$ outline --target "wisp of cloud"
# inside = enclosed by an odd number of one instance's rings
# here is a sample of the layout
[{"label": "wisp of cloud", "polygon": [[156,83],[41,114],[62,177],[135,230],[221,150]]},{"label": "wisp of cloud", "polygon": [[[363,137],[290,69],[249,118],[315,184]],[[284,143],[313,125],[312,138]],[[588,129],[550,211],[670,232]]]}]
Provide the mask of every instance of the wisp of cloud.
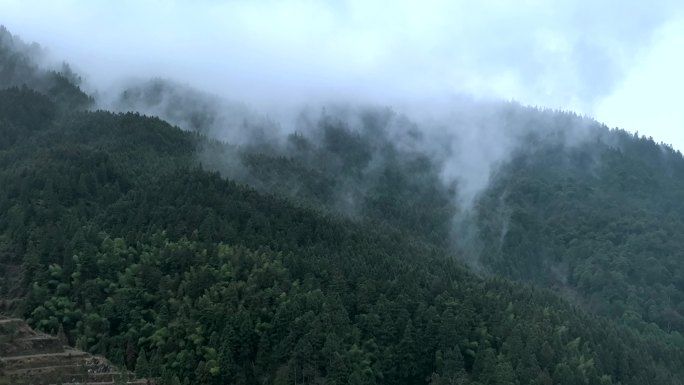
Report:
[{"label": "wisp of cloud", "polygon": [[1,22],[28,41],[39,41],[53,51],[54,55],[73,64],[101,92],[125,78],[159,76],[173,79],[216,94],[252,104],[275,106],[319,100],[340,100],[371,101],[388,104],[462,93],[517,100],[522,103],[557,108],[571,108],[590,114],[595,103],[618,85],[639,54],[649,46],[652,34],[683,8],[678,1],[659,0],[646,3],[635,1],[499,1],[489,0],[477,2],[432,0],[417,2],[405,0],[390,2],[355,0],[319,2],[305,0],[267,1],[136,1],[98,2],[75,0],[39,1],[4,0],[0,6]]}]

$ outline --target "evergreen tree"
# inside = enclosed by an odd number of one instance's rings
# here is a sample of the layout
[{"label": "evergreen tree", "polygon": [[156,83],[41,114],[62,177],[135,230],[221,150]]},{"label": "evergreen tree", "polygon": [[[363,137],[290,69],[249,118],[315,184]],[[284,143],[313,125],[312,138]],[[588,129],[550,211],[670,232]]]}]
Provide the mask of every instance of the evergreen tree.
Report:
[{"label": "evergreen tree", "polygon": [[149,365],[149,363],[147,359],[145,350],[141,349],[136,361],[135,370],[136,376],[140,378],[145,378],[151,376]]}]

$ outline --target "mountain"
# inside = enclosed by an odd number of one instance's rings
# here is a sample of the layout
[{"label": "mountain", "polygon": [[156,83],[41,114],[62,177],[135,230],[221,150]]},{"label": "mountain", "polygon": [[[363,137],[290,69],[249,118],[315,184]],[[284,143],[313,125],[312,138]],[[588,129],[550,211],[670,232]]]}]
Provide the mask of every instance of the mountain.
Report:
[{"label": "mountain", "polygon": [[[468,106],[457,112],[482,128],[497,129],[504,122],[512,146],[496,153],[485,177],[462,168],[465,154],[435,147],[435,132],[389,109],[329,110],[301,116],[299,130],[284,137],[267,137],[235,145],[137,113],[90,111],[67,96],[33,84],[48,71],[37,69],[23,83],[20,76],[0,92],[0,210],[0,293],[6,311],[25,318],[36,329],[53,334],[61,331],[68,344],[164,384],[286,383],[365,384],[680,384],[684,375],[684,340],[676,325],[663,318],[678,312],[677,250],[677,201],[681,154],[571,114],[525,108],[512,104]],[[79,100],[91,99],[70,83]],[[623,284],[632,285],[627,292],[614,293]],[[673,218],[662,225],[662,214]]]}]

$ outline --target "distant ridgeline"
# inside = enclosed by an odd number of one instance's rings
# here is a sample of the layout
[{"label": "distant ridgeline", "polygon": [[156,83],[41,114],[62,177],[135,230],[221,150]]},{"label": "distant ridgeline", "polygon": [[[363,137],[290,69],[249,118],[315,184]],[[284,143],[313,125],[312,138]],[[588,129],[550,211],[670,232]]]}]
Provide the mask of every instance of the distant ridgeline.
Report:
[{"label": "distant ridgeline", "polygon": [[[135,113],[90,112],[71,102],[75,93],[55,93],[33,81],[47,76],[6,30],[1,31],[0,61],[31,69],[23,82],[15,70],[0,92],[0,268],[0,298],[19,304],[11,310],[39,330],[62,334],[71,345],[165,384],[560,384],[681,384],[684,377],[684,340],[680,333],[682,273],[678,232],[681,156],[648,141],[606,130],[597,141],[560,149],[541,145],[519,152],[494,175],[492,184],[468,210],[456,204],[460,186],[442,183],[440,162],[425,153],[398,145],[382,130],[353,131],[343,120],[323,118],[308,132],[293,134],[282,143],[256,142],[234,147]],[[461,259],[477,260],[490,274],[474,274]],[[455,226],[455,219],[467,217],[476,232]],[[519,116],[550,113],[524,109]],[[380,125],[370,114],[367,127]]]}]

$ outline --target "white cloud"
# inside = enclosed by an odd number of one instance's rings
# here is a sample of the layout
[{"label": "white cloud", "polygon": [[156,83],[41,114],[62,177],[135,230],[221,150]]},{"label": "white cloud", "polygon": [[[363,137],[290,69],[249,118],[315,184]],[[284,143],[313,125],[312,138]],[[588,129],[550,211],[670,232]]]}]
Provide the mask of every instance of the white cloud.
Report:
[{"label": "white cloud", "polygon": [[[208,91],[253,103],[298,103],[315,98],[368,100],[383,103],[461,93],[518,100],[526,104],[575,109],[589,114],[609,94],[618,103],[624,79],[641,56],[650,51],[654,31],[677,15],[681,8],[678,1],[650,1],[495,1],[400,0],[396,1],[343,0],[326,2],[307,0],[224,1],[58,0],[48,1],[0,0],[0,22],[26,40],[36,41],[50,48],[55,57],[65,58],[102,90],[126,76],[167,76]],[[652,59],[666,62],[671,53]]]}]

